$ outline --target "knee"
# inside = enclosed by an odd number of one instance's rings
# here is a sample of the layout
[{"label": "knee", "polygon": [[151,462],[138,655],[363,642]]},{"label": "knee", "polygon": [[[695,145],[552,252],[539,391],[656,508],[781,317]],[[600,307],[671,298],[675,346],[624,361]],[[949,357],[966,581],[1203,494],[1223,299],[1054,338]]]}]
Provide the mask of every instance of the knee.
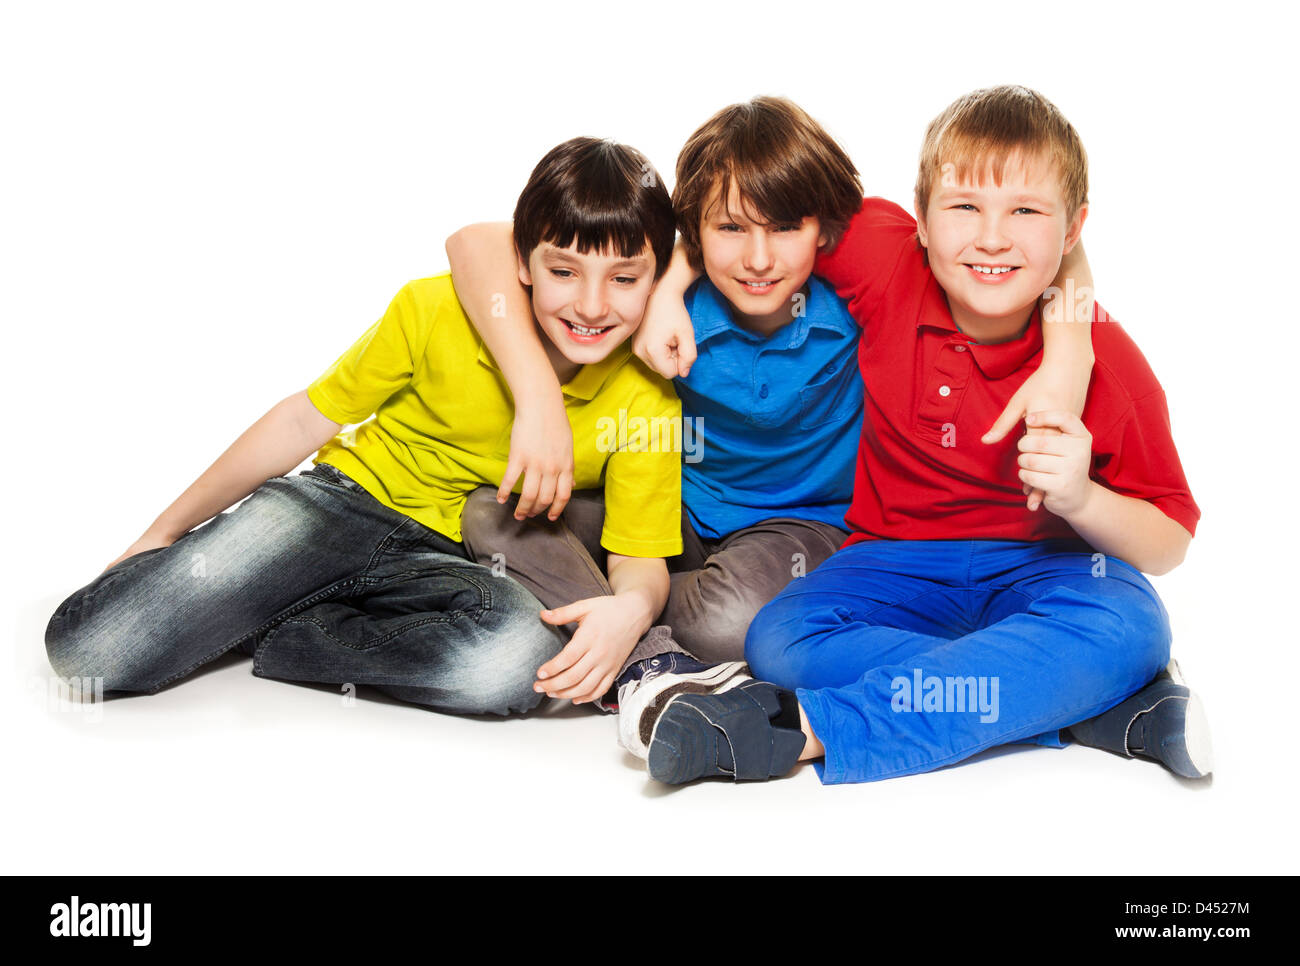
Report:
[{"label": "knee", "polygon": [[1076,603],[1083,602],[1086,608],[1081,621],[1081,638],[1089,658],[1079,664],[1093,668],[1103,678],[1097,684],[1109,693],[1121,694],[1133,691],[1145,684],[1169,662],[1172,635],[1167,612],[1153,588],[1113,579],[1097,578],[1105,582],[1076,597]]},{"label": "knee", "polygon": [[507,578],[497,578],[500,582],[494,591],[491,618],[480,623],[480,637],[473,651],[473,659],[460,669],[455,690],[457,712],[507,715],[529,711],[540,703],[545,694],[535,690],[538,668],[557,654],[564,645],[564,638],[559,629],[542,621],[540,617],[541,603],[523,587]]},{"label": "knee", "polygon": [[68,597],[50,618],[45,631],[45,643],[48,661],[55,673],[64,678],[98,679],[106,690],[150,693],[161,687],[159,662],[173,640],[165,610],[116,581],[120,574],[115,571],[101,577]]},{"label": "knee", "polygon": [[51,617],[45,630],[45,643],[48,660],[55,673],[63,678],[116,678],[112,662],[115,651],[112,635],[101,620],[95,620],[90,612],[89,588],[83,588],[66,599]]},{"label": "knee", "polygon": [[85,660],[82,643],[65,616],[66,603],[49,619],[44,636],[47,657],[54,672],[61,677],[80,677],[83,664]]},{"label": "knee", "polygon": [[744,655],[754,675],[761,679],[784,685],[797,680],[799,673],[796,650],[803,635],[802,628],[803,609],[794,595],[781,594],[759,610],[749,625],[744,640]]},{"label": "knee", "polygon": [[537,669],[556,654],[564,644],[556,629],[538,622],[530,627],[523,623],[497,631],[480,652],[478,660],[466,667],[452,687],[443,689],[442,709],[462,714],[493,714],[502,716],[524,713],[537,707],[546,695],[535,689]]}]

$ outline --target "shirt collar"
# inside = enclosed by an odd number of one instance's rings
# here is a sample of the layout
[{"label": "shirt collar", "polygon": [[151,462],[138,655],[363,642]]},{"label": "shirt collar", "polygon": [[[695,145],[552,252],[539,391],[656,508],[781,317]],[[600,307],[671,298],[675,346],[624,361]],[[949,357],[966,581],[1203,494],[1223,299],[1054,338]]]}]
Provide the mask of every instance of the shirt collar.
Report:
[{"label": "shirt collar", "polygon": [[[784,341],[775,343],[783,348],[796,349],[802,345],[812,327],[851,335],[857,331],[857,324],[830,287],[814,276],[810,276],[808,285],[809,291],[804,311],[774,335],[784,335]],[[703,276],[696,282],[690,301],[690,313],[698,346],[724,332],[731,331],[750,341],[765,341],[763,337],[746,331],[734,322],[728,302],[707,277]]]},{"label": "shirt collar", "polygon": [[986,378],[1001,379],[1019,370],[1042,349],[1042,333],[1038,305],[1034,308],[1025,331],[1017,338],[1007,342],[992,344],[979,343],[960,332],[953,319],[945,293],[931,272],[917,318],[917,329],[926,328],[950,333],[949,341],[967,345],[977,365]]},{"label": "shirt collar", "polygon": [[[561,386],[562,392],[569,397],[590,401],[598,393],[605,383],[629,358],[631,351],[630,338],[612,350],[605,359],[595,363],[583,365],[569,382]],[[501,371],[485,343],[480,339],[478,361],[495,371]]]}]

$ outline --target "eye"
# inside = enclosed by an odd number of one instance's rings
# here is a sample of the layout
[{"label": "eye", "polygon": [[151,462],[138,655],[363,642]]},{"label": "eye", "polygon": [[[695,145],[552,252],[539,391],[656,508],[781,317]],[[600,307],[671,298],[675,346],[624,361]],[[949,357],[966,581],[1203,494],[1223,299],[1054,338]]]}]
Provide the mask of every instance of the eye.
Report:
[{"label": "eye", "polygon": [[634,276],[620,275],[622,276],[616,276],[614,280],[623,285],[630,285],[635,284],[638,280],[638,278]]},{"label": "eye", "polygon": [[1026,207],[1021,207],[1016,209],[1014,213],[1040,214],[1040,212],[1034,209]]},{"label": "eye", "polygon": [[740,226],[734,223],[725,223],[717,226],[717,230],[723,232],[739,232],[743,230]]},{"label": "eye", "polygon": [[574,274],[571,270],[558,268],[551,268],[550,271],[554,277],[566,279],[573,277]]},{"label": "eye", "polygon": [[951,210],[964,210],[975,211],[976,209],[974,205],[969,203],[962,203],[951,206]]},{"label": "eye", "polygon": [[799,224],[789,223],[773,225],[771,230],[784,233],[787,232],[794,232],[799,230],[801,226]]}]

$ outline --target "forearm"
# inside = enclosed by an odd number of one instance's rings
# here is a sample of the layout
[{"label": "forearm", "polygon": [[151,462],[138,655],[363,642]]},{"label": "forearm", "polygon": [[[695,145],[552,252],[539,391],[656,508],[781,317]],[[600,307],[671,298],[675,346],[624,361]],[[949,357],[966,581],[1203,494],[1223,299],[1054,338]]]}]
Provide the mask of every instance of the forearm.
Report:
[{"label": "forearm", "polygon": [[447,239],[446,248],[455,290],[462,307],[499,366],[515,398],[539,402],[549,398],[563,406],[559,382],[548,360],[533,321],[531,304],[526,290],[519,279],[511,222],[474,224],[461,229]]},{"label": "forearm", "polygon": [[684,302],[684,295],[700,273],[691,267],[683,244],[679,239],[668,267],[651,292],[643,320],[632,339],[633,352],[645,363],[665,378],[686,377],[696,358],[696,349],[692,322]]},{"label": "forearm", "polygon": [[1192,537],[1186,529],[1149,502],[1119,494],[1091,480],[1089,494],[1080,511],[1065,518],[1071,527],[1085,540],[1102,553],[1120,558],[1142,572],[1157,575],[1165,574],[1182,563]]},{"label": "forearm", "polygon": [[174,540],[244,498],[268,479],[288,472],[315,452],[342,427],[317,411],[304,390],[280,402],[248,429],[178,498],[159,516],[145,533],[169,540]]},{"label": "forearm", "polygon": [[1043,367],[1057,373],[1075,388],[1073,394],[1078,405],[1075,409],[1076,414],[1081,412],[1095,359],[1092,340],[1091,322],[1093,317],[1093,279],[1089,265],[1080,242],[1064,258],[1053,284],[1045,294],[1042,308],[1043,334]]},{"label": "forearm", "polygon": [[608,574],[610,586],[616,596],[627,603],[628,620],[632,622],[638,637],[648,631],[663,610],[668,598],[670,582],[666,564],[663,558],[644,558],[628,557],[610,553],[608,560]]},{"label": "forearm", "polygon": [[675,244],[669,266],[656,284],[651,296],[651,305],[656,297],[681,299],[687,290],[702,273],[691,266],[683,243],[679,238]]}]

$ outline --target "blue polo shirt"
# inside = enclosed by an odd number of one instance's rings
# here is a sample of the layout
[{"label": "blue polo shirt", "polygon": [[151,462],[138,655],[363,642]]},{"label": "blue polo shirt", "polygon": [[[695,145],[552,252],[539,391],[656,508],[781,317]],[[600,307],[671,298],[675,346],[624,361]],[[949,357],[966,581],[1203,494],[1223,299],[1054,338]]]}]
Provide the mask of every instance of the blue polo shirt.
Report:
[{"label": "blue polo shirt", "polygon": [[811,276],[803,313],[768,338],[752,334],[733,323],[729,303],[705,276],[686,292],[685,302],[694,326],[698,358],[687,378],[673,380],[686,417],[690,418],[699,451],[685,450],[682,483],[683,502],[697,533],[713,540],[773,517],[815,519],[842,528],[853,494],[855,462],[863,414],[863,387],[856,358],[860,329],[832,288]]}]

